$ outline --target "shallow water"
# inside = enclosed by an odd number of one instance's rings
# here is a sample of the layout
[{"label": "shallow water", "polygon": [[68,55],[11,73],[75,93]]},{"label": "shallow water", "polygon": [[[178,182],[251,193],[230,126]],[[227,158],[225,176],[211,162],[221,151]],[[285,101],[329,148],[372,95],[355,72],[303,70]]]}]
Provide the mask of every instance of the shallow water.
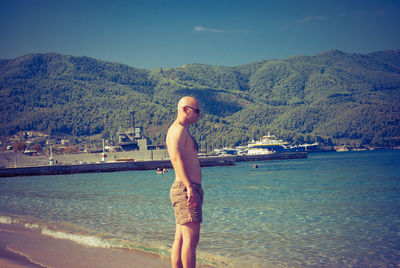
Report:
[{"label": "shallow water", "polygon": [[[220,266],[227,265],[240,266],[244,264],[259,267],[270,266],[323,267],[397,267],[400,263],[400,151],[375,151],[371,152],[357,152],[312,154],[306,159],[257,162],[259,169],[254,169],[254,162],[243,162],[234,167],[218,167],[202,168],[205,199],[200,243],[198,249],[200,259]],[[50,231],[48,235],[69,236],[82,243],[92,243],[101,247],[118,246],[149,249],[168,256],[175,229],[173,214],[169,199],[169,189],[174,179],[174,172],[159,175],[152,171],[131,171],[125,172],[82,174],[9,178],[0,178],[0,221],[11,221],[17,219]]]}]

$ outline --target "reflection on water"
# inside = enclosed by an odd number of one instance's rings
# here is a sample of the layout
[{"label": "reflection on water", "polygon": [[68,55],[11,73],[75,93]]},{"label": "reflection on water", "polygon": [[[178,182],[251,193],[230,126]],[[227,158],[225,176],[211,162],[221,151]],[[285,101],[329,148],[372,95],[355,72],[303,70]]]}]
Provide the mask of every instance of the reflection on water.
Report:
[{"label": "reflection on water", "polygon": [[[203,169],[203,185],[205,192],[204,212],[199,253],[201,258],[222,260],[226,262],[253,264],[262,267],[263,265],[332,267],[353,266],[397,266],[400,262],[400,192],[400,151],[395,151],[373,152],[310,154],[308,159],[258,162],[259,169],[253,169],[254,163],[240,163],[235,167],[215,167]],[[83,174],[13,178],[0,179],[0,213],[33,217],[38,221],[74,226],[76,232],[99,236],[115,243],[156,248],[162,252],[167,252],[172,242],[175,228],[173,214],[169,199],[169,188],[174,179],[174,172],[159,175],[154,171],[134,171],[126,172]]]}]

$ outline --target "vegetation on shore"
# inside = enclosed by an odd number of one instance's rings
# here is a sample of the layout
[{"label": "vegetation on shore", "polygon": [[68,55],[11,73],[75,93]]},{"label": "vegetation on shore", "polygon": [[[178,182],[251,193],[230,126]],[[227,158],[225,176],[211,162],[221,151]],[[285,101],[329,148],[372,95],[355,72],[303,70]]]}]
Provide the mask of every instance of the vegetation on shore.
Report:
[{"label": "vegetation on shore", "polygon": [[167,128],[175,118],[177,100],[184,95],[192,95],[199,99],[202,107],[202,118],[191,131],[204,149],[245,144],[270,132],[292,143],[317,142],[327,145],[338,145],[391,147],[400,145],[400,50],[385,51],[366,54],[348,54],[336,49],[313,56],[296,56],[281,60],[266,60],[233,67],[226,67],[192,64],[176,68],[160,68],[152,70],[145,70],[85,57],[76,57],[57,54],[32,54],[9,60],[0,60],[0,136],[10,136],[22,130],[42,131],[56,137],[67,137],[75,143],[95,137],[115,140],[117,131],[129,127],[129,111],[134,109],[136,125],[143,127],[144,133],[155,144],[163,144]]}]

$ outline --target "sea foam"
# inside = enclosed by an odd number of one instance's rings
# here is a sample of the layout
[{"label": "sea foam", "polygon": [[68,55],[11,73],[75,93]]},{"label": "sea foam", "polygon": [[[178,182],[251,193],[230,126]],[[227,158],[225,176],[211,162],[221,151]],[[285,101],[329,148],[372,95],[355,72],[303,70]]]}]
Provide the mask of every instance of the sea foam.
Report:
[{"label": "sea foam", "polygon": [[[118,247],[98,237],[86,235],[75,234],[52,230],[45,227],[44,226],[40,232],[44,235],[50,236],[57,239],[61,239],[73,241],[79,244],[90,247],[105,248]],[[41,229],[40,225],[36,223],[29,223],[24,220],[19,220],[8,216],[0,215],[0,224],[9,224],[7,225],[16,224],[23,224],[24,227],[30,229]]]},{"label": "sea foam", "polygon": [[25,228],[33,229],[37,229],[41,227],[37,224],[24,223],[26,224],[25,225],[24,224]]},{"label": "sea foam", "polygon": [[114,246],[100,238],[92,236],[90,236],[75,234],[68,233],[57,231],[50,230],[46,228],[42,228],[42,234],[53,237],[53,238],[62,239],[73,241],[82,245],[90,247],[105,248],[110,248]]},{"label": "sea foam", "polygon": [[19,223],[19,221],[15,219],[10,218],[12,217],[4,216],[0,216],[0,223],[5,224],[14,224]]},{"label": "sea foam", "polygon": [[28,223],[23,219],[18,219],[12,218],[8,216],[0,216],[0,223],[3,224],[10,224],[8,225],[15,224],[23,224],[25,228],[34,229],[40,228],[41,227],[37,224],[33,223]]}]

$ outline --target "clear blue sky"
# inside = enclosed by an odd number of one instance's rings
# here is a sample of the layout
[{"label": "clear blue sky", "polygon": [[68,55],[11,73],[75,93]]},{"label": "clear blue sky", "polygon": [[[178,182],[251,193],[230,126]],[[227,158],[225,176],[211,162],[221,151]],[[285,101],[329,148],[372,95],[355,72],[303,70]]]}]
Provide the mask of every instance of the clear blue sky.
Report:
[{"label": "clear blue sky", "polygon": [[338,49],[350,53],[366,53],[383,50],[400,48],[400,0],[365,0],[361,1],[343,0],[323,0],[307,1],[267,0],[263,1],[247,0],[170,0],[92,1],[78,0],[0,0],[0,59],[9,59],[31,53],[55,52],[75,56],[86,56],[113,62],[119,62],[138,68],[175,67],[192,63],[199,63],[226,66],[234,66],[264,59],[281,59],[296,55],[312,55],[332,49]]}]

